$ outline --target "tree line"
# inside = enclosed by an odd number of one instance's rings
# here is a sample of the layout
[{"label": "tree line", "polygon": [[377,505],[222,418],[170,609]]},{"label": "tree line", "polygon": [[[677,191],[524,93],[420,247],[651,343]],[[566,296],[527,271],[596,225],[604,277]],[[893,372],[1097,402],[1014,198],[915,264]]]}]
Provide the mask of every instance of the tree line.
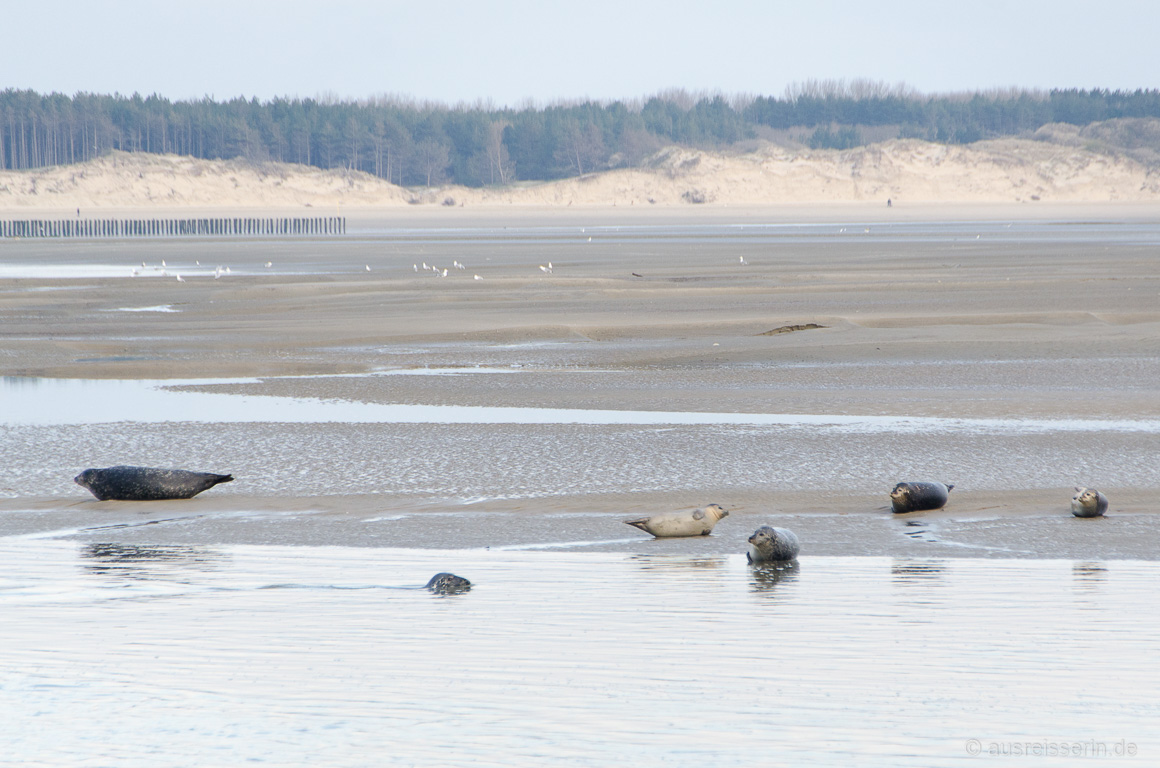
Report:
[{"label": "tree line", "polygon": [[1160,117],[1160,90],[1123,91],[1066,89],[924,96],[899,87],[829,81],[790,87],[782,97],[733,97],[677,91],[630,102],[580,102],[512,109],[482,105],[456,107],[391,98],[352,100],[296,98],[171,101],[158,95],[41,94],[26,89],[0,91],[0,169],[23,169],[84,162],[112,150],[186,155],[204,159],[244,158],[253,162],[276,161],[364,171],[405,187],[451,182],[471,186],[554,179],[640,164],[659,148],[673,144],[705,149],[718,149],[781,132],[816,148],[849,148],[863,143],[863,129],[888,128],[891,135],[947,143],[968,143],[987,138],[1025,134],[1049,123],[1086,124],[1119,117]]}]

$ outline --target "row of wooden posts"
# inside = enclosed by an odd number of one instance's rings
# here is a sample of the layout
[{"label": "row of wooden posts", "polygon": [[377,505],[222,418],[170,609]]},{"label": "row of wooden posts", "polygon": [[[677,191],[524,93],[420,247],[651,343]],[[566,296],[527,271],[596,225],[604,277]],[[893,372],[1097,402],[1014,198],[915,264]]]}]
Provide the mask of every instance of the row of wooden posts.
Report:
[{"label": "row of wooden posts", "polygon": [[176,219],[128,219],[0,220],[0,238],[65,238],[146,237],[228,236],[313,235],[337,235],[346,233],[346,217],[329,217],[296,218],[198,218]]}]

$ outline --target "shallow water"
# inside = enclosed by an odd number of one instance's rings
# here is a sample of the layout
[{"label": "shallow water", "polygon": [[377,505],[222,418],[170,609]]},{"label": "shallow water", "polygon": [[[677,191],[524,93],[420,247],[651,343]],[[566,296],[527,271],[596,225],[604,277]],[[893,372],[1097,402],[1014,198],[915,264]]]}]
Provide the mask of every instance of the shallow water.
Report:
[{"label": "shallow water", "polygon": [[[489,424],[672,425],[720,425],[808,427],[852,433],[891,433],[912,434],[938,432],[1007,434],[1053,432],[1099,432],[1160,433],[1160,419],[1041,419],[955,418],[827,414],[736,413],[613,410],[603,409],[507,407],[369,403],[307,397],[254,396],[169,389],[174,386],[250,383],[255,379],[162,381],[1,378],[0,383],[0,424],[41,426],[74,424],[191,422],[200,423],[243,423],[266,422],[290,423]],[[495,370],[464,369],[456,372],[396,370],[385,373],[393,375],[485,375]]]},{"label": "shallow water", "polygon": [[[753,571],[740,556],[664,556],[523,552],[257,547],[171,547],[0,540],[6,570],[0,580],[6,639],[0,646],[0,741],[11,764],[156,766],[196,764],[457,765],[949,765],[972,760],[971,749],[1009,749],[1012,743],[1079,744],[1109,750],[1133,744],[1137,756],[1116,763],[1152,765],[1160,748],[1160,669],[1154,663],[1160,624],[1151,598],[1160,563],[806,557],[795,570]],[[442,569],[466,576],[476,584],[468,594],[439,598],[415,587]]]}]

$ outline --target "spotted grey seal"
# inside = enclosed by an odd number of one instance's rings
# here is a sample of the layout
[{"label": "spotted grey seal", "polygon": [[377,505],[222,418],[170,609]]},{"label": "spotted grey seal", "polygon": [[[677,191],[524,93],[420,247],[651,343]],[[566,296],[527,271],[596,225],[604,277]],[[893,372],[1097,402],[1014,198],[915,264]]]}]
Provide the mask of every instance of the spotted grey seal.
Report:
[{"label": "spotted grey seal", "polygon": [[232,475],[226,475],[185,470],[130,466],[116,466],[107,468],[94,468],[86,469],[74,478],[74,482],[87,489],[99,500],[128,500],[132,501],[151,500],[188,499],[220,483],[229,482],[234,479]]},{"label": "spotted grey seal", "polygon": [[663,513],[639,520],[625,521],[624,522],[658,537],[684,537],[708,535],[718,521],[730,513],[715,503],[692,511],[683,511]]},{"label": "spotted grey seal", "polygon": [[1108,506],[1108,499],[1097,489],[1083,487],[1075,487],[1076,492],[1071,502],[1073,516],[1085,518],[1103,516]]},{"label": "spotted grey seal", "polygon": [[904,513],[916,511],[941,509],[947,502],[949,493],[955,485],[933,482],[899,482],[890,493],[893,513]]},{"label": "spotted grey seal", "polygon": [[768,526],[761,526],[748,539],[750,546],[747,555],[749,564],[757,564],[792,560],[797,557],[800,550],[800,544],[795,534],[787,529]]},{"label": "spotted grey seal", "polygon": [[424,587],[433,593],[441,595],[456,594],[469,591],[472,585],[468,579],[446,572],[435,574]]}]

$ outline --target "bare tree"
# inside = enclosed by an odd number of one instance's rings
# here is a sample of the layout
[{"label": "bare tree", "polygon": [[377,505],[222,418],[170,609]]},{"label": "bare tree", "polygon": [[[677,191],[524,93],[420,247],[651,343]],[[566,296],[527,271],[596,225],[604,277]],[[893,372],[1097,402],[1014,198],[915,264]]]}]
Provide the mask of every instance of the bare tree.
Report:
[{"label": "bare tree", "polygon": [[496,183],[498,176],[498,182],[503,185],[510,183],[514,178],[514,165],[511,161],[508,151],[503,142],[504,130],[511,124],[505,121],[491,122],[488,127],[487,150],[487,158],[492,185]]},{"label": "bare tree", "polygon": [[575,120],[570,120],[564,127],[562,137],[556,151],[556,158],[567,165],[579,175],[592,171],[605,155],[605,148],[600,130],[595,124],[590,123],[582,129]]},{"label": "bare tree", "polygon": [[447,144],[430,139],[425,139],[417,144],[415,148],[419,166],[426,177],[426,186],[430,187],[434,183],[438,184],[446,179],[446,171],[450,164],[450,153]]}]

